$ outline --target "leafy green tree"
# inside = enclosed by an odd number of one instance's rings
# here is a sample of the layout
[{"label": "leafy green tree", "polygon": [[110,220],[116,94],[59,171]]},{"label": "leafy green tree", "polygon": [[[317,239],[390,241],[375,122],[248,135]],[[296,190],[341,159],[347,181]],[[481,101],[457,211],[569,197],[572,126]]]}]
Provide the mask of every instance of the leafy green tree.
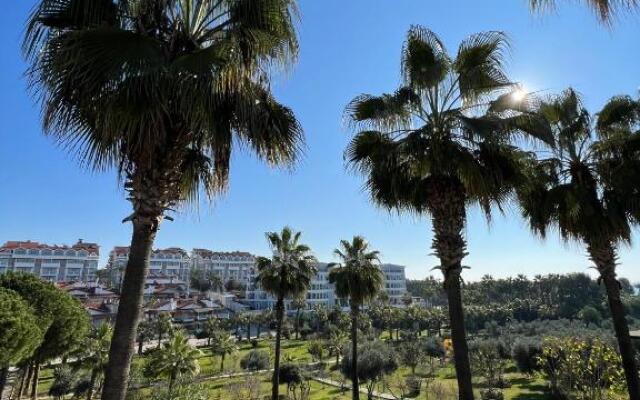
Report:
[{"label": "leafy green tree", "polygon": [[339,248],[334,250],[334,254],[340,259],[339,263],[330,263],[329,282],[335,285],[336,295],[340,298],[349,300],[351,320],[351,361],[350,366],[352,385],[352,400],[359,400],[358,337],[358,330],[361,306],[375,299],[378,293],[382,290],[384,277],[380,267],[379,252],[371,249],[368,242],[362,236],[354,236],[351,242],[342,239]]},{"label": "leafy green tree", "polygon": [[82,364],[90,370],[90,376],[89,385],[87,389],[86,396],[86,400],[92,400],[94,391],[103,375],[108,361],[109,349],[113,331],[110,325],[106,324],[102,324],[98,328],[94,329],[86,341],[83,349]]},{"label": "leafy green tree", "polygon": [[11,290],[0,287],[0,332],[0,394],[4,393],[10,367],[29,358],[40,345],[43,338],[43,333],[40,327],[38,319],[34,313],[34,309],[17,293]]},{"label": "leafy green tree", "polygon": [[426,356],[424,347],[416,340],[408,340],[401,345],[400,352],[400,358],[403,364],[411,368],[412,375],[415,375],[417,367],[424,362]]},{"label": "leafy green tree", "polygon": [[599,326],[602,320],[602,317],[599,311],[595,308],[591,306],[586,306],[579,312],[579,318],[584,322],[586,326],[592,325]]},{"label": "leafy green tree", "polygon": [[[373,391],[376,383],[381,380],[384,376],[389,375],[399,368],[395,353],[392,347],[380,341],[366,342],[362,347],[361,351],[357,355],[357,371],[359,379],[365,383],[367,390],[369,400],[373,400]],[[340,369],[343,374],[347,376],[352,376],[354,370],[353,353],[346,352],[340,365]]]},{"label": "leafy green tree", "polygon": [[109,400],[124,399],[152,246],[161,222],[172,218],[166,214],[182,202],[196,202],[202,189],[210,198],[227,188],[232,147],[242,142],[270,165],[289,165],[295,160],[302,141],[302,131],[291,110],[276,101],[270,92],[269,71],[294,61],[298,49],[295,29],[296,5],[294,0],[204,0],[130,1],[39,0],[27,25],[24,47],[25,56],[30,65],[28,73],[29,83],[41,100],[44,130],[78,154],[83,163],[98,170],[117,168],[132,207],[132,214],[123,220],[132,223],[131,251],[124,277],[103,398]]},{"label": "leafy green tree", "polygon": [[211,345],[212,353],[220,357],[220,372],[224,372],[224,365],[225,357],[228,355],[234,354],[238,349],[237,345],[227,332],[219,330],[212,334],[211,339]]},{"label": "leafy green tree", "polygon": [[321,341],[315,340],[309,342],[307,350],[310,355],[311,355],[313,360],[317,362],[322,362],[325,356],[325,345]]},{"label": "leafy green tree", "polygon": [[582,399],[607,399],[624,386],[624,373],[620,367],[621,361],[620,357],[615,350],[600,339],[557,338],[549,337],[543,341],[542,353],[538,360],[545,377],[549,382],[553,395],[565,398],[569,396]]},{"label": "leafy green tree", "polygon": [[273,253],[272,258],[258,257],[256,263],[258,270],[258,281],[262,289],[276,298],[276,337],[274,361],[274,371],[272,381],[272,400],[278,400],[279,390],[279,372],[282,328],[284,316],[284,299],[300,298],[307,292],[312,278],[316,271],[314,265],[316,260],[310,253],[310,249],[307,245],[300,243],[301,232],[294,232],[288,227],[284,227],[281,233],[273,232],[266,233],[266,237]]},{"label": "leafy green tree", "polygon": [[[240,360],[240,364],[241,368],[246,370],[253,371],[266,370],[269,366],[269,354],[261,350],[253,349]],[[279,376],[278,381],[279,383]]]},{"label": "leafy green tree", "polygon": [[618,246],[622,243],[630,243],[632,227],[640,221],[640,102],[624,96],[612,98],[599,113],[595,123],[583,105],[579,95],[571,88],[558,96],[536,104],[532,112],[549,127],[555,138],[555,145],[545,149],[544,158],[532,164],[529,172],[530,178],[518,193],[522,212],[534,232],[544,237],[550,228],[556,228],[564,241],[576,241],[585,245],[590,258],[600,275],[599,279],[604,285],[623,363],[630,398],[640,398],[640,381],[627,321],[616,274]]},{"label": "leafy green tree", "polygon": [[14,291],[33,308],[39,325],[44,333],[42,341],[31,357],[31,375],[33,382],[31,388],[31,396],[33,400],[37,398],[40,367],[42,363],[52,359],[65,356],[79,347],[86,336],[90,326],[88,314],[80,303],[65,292],[31,274],[11,273],[6,273],[0,276],[0,286]]},{"label": "leafy green tree", "polygon": [[[505,35],[499,32],[485,32],[471,36],[462,42],[454,59],[449,56],[440,38],[428,29],[414,25],[409,31],[402,54],[403,85],[395,93],[378,96],[362,95],[355,98],[346,109],[347,116],[358,131],[346,150],[347,162],[364,175],[373,201],[384,208],[431,216],[433,234],[432,247],[440,262],[439,268],[443,274],[449,309],[456,371],[461,399],[473,399],[468,351],[465,332],[460,280],[467,245],[463,236],[467,215],[467,206],[477,204],[488,217],[493,205],[501,206],[521,177],[522,161],[527,155],[513,146],[512,141],[521,132],[518,127],[531,125],[531,118],[517,110],[520,106],[512,92],[516,86],[507,77],[504,68],[504,57],[508,45]],[[550,140],[545,131],[538,136]]]},{"label": "leafy green tree", "polygon": [[199,350],[189,344],[188,338],[182,330],[176,330],[169,342],[165,343],[162,348],[155,352],[153,356],[150,360],[152,370],[160,376],[166,376],[169,380],[169,392],[172,392],[175,382],[185,376],[194,376],[198,374],[200,369],[198,360],[202,354]]}]

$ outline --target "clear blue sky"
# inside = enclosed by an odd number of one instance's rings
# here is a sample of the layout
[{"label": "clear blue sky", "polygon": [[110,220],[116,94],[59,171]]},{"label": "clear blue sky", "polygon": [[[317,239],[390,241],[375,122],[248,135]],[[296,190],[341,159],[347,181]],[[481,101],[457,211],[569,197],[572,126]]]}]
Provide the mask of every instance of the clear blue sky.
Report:
[{"label": "clear blue sky", "polygon": [[[388,214],[371,206],[361,186],[361,178],[345,171],[341,154],[350,136],[340,120],[345,103],[361,92],[378,93],[395,89],[399,80],[399,54],[406,31],[411,24],[421,24],[438,33],[452,50],[466,35],[485,30],[507,31],[513,45],[509,67],[512,76],[531,90],[559,91],[570,85],[582,93],[591,111],[597,110],[612,94],[637,94],[640,83],[640,15],[619,20],[611,31],[599,25],[591,13],[569,0],[553,14],[532,17],[524,0],[300,0],[302,15],[300,30],[301,53],[298,65],[275,85],[278,98],[295,110],[307,134],[307,154],[293,173],[267,169],[246,153],[235,153],[229,193],[212,204],[181,211],[174,222],[165,222],[158,236],[156,246],[204,247],[219,250],[243,250],[265,255],[267,251],[263,233],[288,224],[304,232],[304,238],[321,260],[328,260],[339,239],[362,233],[382,252],[383,261],[407,265],[410,278],[426,277],[437,262],[430,254],[431,231],[428,219]],[[0,18],[0,64],[0,241],[29,239],[53,243],[71,243],[79,238],[100,243],[104,261],[112,246],[129,244],[130,226],[119,222],[130,211],[113,173],[99,174],[80,169],[76,161],[41,133],[38,109],[26,93],[19,44],[25,21],[34,0],[5,3]],[[553,235],[545,242],[532,237],[515,211],[496,217],[489,228],[476,210],[471,210],[467,232],[470,255],[465,261],[472,269],[465,272],[467,279],[476,279],[487,273],[499,276],[588,270],[589,263],[580,245],[562,246]],[[638,248],[622,250],[621,275],[640,282],[640,254]]]}]

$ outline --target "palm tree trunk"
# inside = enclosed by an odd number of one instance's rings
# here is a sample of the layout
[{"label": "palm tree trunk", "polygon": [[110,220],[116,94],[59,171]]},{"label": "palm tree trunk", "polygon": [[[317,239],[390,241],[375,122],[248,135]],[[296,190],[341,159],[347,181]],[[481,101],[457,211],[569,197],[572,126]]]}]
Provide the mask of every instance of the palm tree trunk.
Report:
[{"label": "palm tree trunk", "polygon": [[221,356],[220,371],[221,373],[225,370],[224,369],[225,353],[222,353]]},{"label": "palm tree trunk", "polygon": [[272,381],[272,400],[278,400],[279,394],[279,375],[280,365],[281,337],[282,325],[284,313],[284,300],[280,295],[277,300],[276,307],[276,339],[275,348],[274,371]]},{"label": "palm tree trunk", "polygon": [[352,400],[360,400],[358,369],[358,358],[357,360],[358,352],[358,326],[359,310],[359,306],[355,304],[351,304],[351,337],[352,343],[351,364],[352,396]]},{"label": "palm tree trunk", "polygon": [[3,397],[3,394],[5,389],[8,378],[9,372],[9,368],[10,367],[7,366],[0,368],[0,399],[4,398]]},{"label": "palm tree trunk", "polygon": [[462,235],[466,218],[465,198],[464,189],[460,183],[456,181],[442,179],[434,181],[430,188],[428,205],[432,215],[433,230],[434,234],[432,247],[441,263],[440,268],[444,276],[444,287],[447,294],[455,366],[460,400],[473,400],[472,378],[464,322],[463,306],[460,286],[463,259],[466,255],[466,243]]},{"label": "palm tree trunk", "polygon": [[144,340],[142,339],[138,341],[138,354],[141,355],[142,355],[143,350],[143,346]]},{"label": "palm tree trunk", "polygon": [[630,400],[640,399],[640,382],[638,368],[635,358],[635,351],[630,336],[628,323],[626,319],[624,306],[621,300],[620,291],[620,285],[616,277],[616,253],[615,249],[610,242],[597,245],[593,244],[589,244],[588,249],[590,257],[597,267],[606,290],[610,310],[622,360]]},{"label": "palm tree trunk", "polygon": [[157,232],[158,224],[141,223],[134,219],[130,252],[123,283],[117,316],[109,353],[109,361],[105,371],[104,388],[102,392],[102,400],[124,400],[126,395],[130,368],[140,314],[143,303],[144,285],[147,274],[153,243]]}]

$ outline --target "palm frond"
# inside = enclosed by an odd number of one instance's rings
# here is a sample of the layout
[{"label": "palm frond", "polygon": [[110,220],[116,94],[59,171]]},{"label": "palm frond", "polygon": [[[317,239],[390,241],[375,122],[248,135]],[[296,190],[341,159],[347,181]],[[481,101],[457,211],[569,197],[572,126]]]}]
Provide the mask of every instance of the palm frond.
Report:
[{"label": "palm frond", "polygon": [[445,79],[451,67],[451,61],[448,56],[444,45],[438,36],[430,30],[416,25],[411,27],[404,45],[402,53],[402,73],[405,84],[417,91],[421,91],[436,86]]}]

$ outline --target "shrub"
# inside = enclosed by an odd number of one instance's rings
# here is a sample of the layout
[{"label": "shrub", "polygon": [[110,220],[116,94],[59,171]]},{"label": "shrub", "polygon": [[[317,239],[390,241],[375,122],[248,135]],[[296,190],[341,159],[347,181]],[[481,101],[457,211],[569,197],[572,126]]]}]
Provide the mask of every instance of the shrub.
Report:
[{"label": "shrub", "polygon": [[484,400],[504,400],[504,395],[501,390],[493,388],[488,388],[490,389],[484,389],[480,391],[481,399]]},{"label": "shrub", "polygon": [[269,356],[266,352],[259,350],[252,350],[240,360],[240,365],[242,369],[253,371],[268,369],[270,364]]},{"label": "shrub", "polygon": [[514,345],[512,349],[512,357],[516,365],[517,369],[521,372],[529,375],[538,370],[539,368],[537,360],[542,352],[541,344],[533,340],[519,339]]}]

